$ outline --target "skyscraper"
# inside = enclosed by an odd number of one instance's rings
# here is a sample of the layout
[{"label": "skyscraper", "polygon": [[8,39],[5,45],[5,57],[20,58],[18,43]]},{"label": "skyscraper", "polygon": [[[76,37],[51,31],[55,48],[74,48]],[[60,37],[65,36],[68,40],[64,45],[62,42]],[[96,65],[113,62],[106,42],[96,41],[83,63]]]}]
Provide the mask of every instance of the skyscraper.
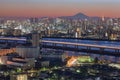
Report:
[{"label": "skyscraper", "polygon": [[38,58],[40,53],[39,40],[39,33],[38,33],[34,31],[32,34],[32,41],[31,39],[32,43],[32,46],[17,46],[16,48],[16,52],[21,56],[24,58]]},{"label": "skyscraper", "polygon": [[81,37],[81,29],[80,28],[76,28],[76,33],[75,34],[76,36],[74,37],[79,38]]},{"label": "skyscraper", "polygon": [[35,47],[39,47],[39,40],[40,36],[39,38],[39,33],[35,32],[33,32],[32,37],[32,46]]},{"label": "skyscraper", "polygon": [[30,23],[38,23],[38,18],[30,18],[29,21],[30,19]]}]

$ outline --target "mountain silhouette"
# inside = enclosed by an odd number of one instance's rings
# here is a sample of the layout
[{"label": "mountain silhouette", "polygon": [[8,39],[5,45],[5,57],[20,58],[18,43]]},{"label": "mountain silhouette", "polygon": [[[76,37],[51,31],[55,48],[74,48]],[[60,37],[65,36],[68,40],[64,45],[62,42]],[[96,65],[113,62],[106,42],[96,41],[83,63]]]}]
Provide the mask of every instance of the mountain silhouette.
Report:
[{"label": "mountain silhouette", "polygon": [[73,16],[71,16],[75,19],[89,19],[90,17],[82,13],[79,13]]},{"label": "mountain silhouette", "polygon": [[[59,18],[70,19],[82,19],[82,20],[86,19],[90,20],[88,19],[97,20],[101,18],[97,16],[87,16],[86,14],[82,13],[78,13],[72,16],[62,16]],[[109,17],[104,17],[107,18]]]},{"label": "mountain silhouette", "polygon": [[87,19],[91,18],[83,13],[78,13],[72,16],[62,16],[59,18],[63,18],[72,19]]}]

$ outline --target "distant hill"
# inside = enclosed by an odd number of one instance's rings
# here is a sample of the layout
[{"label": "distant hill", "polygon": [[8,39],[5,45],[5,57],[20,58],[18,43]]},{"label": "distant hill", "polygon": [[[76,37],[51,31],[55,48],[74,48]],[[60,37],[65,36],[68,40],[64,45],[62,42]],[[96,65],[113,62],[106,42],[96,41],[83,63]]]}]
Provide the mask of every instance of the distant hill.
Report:
[{"label": "distant hill", "polygon": [[[57,18],[70,19],[84,19],[82,20],[87,19],[89,20],[90,19],[97,20],[101,18],[102,17],[94,16],[89,16],[83,13],[78,13],[72,16],[62,16]],[[20,20],[29,19],[31,17],[1,17],[0,15],[0,18],[3,18],[4,20],[11,19],[19,19]],[[41,17],[37,17],[40,19],[45,18],[52,18],[50,17],[45,16]],[[110,17],[105,17],[105,19],[108,19]]]},{"label": "distant hill", "polygon": [[72,18],[77,19],[89,19],[90,17],[82,13],[79,13],[73,16],[72,17]]},{"label": "distant hill", "polygon": [[[59,18],[73,19],[90,19],[97,20],[101,18],[97,16],[88,16],[83,13],[78,13],[72,16],[63,16]],[[109,18],[110,17],[105,17],[105,19]]]}]

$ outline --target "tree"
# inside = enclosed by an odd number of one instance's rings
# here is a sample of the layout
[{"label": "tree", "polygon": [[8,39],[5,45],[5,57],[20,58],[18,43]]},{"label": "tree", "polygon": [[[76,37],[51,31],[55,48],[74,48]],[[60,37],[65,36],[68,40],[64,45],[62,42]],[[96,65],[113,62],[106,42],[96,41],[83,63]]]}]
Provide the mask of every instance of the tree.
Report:
[{"label": "tree", "polygon": [[96,58],[95,56],[94,63],[98,63],[99,60],[97,56]]}]

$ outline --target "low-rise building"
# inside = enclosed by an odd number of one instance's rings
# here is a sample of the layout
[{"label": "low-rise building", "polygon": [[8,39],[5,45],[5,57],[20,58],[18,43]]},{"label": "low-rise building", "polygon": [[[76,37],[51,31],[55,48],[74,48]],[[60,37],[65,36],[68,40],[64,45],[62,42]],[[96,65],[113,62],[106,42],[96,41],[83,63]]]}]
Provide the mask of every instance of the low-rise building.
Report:
[{"label": "low-rise building", "polygon": [[25,73],[21,74],[15,74],[10,76],[10,80],[28,80],[28,78],[27,74],[23,74]]},{"label": "low-rise building", "polygon": [[8,67],[13,67],[11,66],[16,67],[20,67],[26,69],[35,67],[35,59],[33,58],[24,58],[26,59],[20,58],[12,58],[10,61],[8,56],[1,56],[0,59],[0,64],[10,66]]}]

